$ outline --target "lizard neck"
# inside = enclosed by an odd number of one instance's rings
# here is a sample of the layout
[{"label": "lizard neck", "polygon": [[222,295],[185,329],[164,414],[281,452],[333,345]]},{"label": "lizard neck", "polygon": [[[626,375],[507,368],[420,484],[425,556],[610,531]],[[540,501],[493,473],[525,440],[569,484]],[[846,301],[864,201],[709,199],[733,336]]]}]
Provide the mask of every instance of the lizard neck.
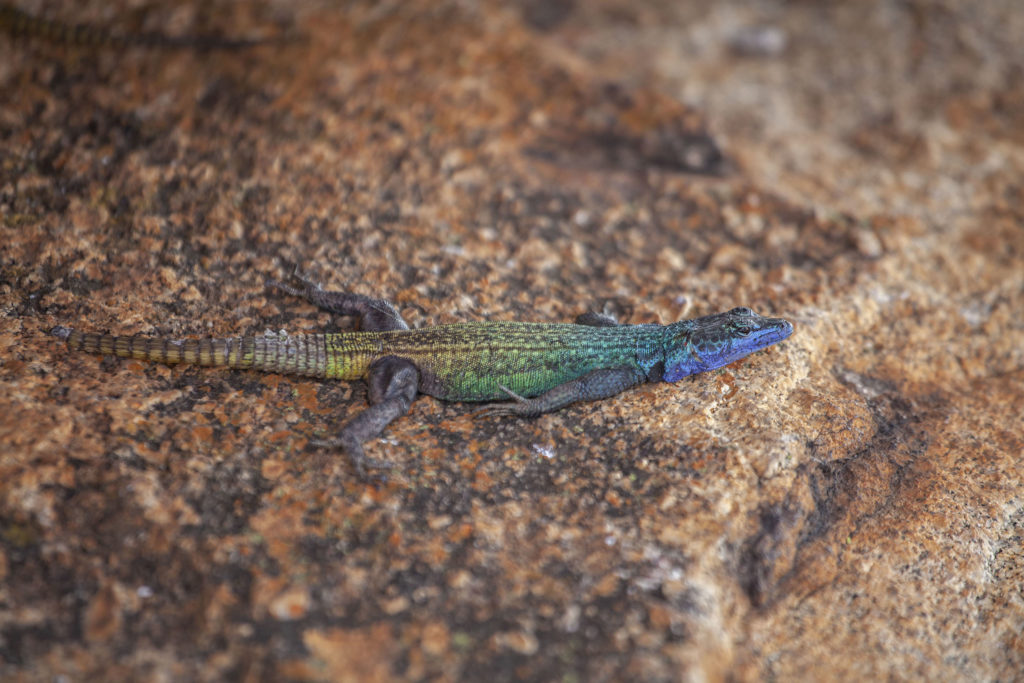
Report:
[{"label": "lizard neck", "polygon": [[636,360],[637,364],[645,374],[647,381],[654,382],[662,381],[665,367],[665,330],[665,326],[654,324],[634,326],[636,345]]}]

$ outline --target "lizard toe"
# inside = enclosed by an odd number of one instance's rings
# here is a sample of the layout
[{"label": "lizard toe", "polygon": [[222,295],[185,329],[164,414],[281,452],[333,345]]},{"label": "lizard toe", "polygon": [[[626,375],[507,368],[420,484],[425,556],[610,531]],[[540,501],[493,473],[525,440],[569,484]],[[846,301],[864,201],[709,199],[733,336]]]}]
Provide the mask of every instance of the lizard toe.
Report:
[{"label": "lizard toe", "polygon": [[367,469],[382,470],[391,469],[396,467],[395,463],[366,456],[361,446],[348,439],[338,438],[334,439],[322,439],[312,440],[308,442],[311,446],[322,448],[341,449],[346,453],[362,478],[367,478]]},{"label": "lizard toe", "polygon": [[495,417],[511,416],[516,414],[515,407],[518,404],[505,404],[500,403],[487,406],[470,414],[473,419],[483,419]]}]

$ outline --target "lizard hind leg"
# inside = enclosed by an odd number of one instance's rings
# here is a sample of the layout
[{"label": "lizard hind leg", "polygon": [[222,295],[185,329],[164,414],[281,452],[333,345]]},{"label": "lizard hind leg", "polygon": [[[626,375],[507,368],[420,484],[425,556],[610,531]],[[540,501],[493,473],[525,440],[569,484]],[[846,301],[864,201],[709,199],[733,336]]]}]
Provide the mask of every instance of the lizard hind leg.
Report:
[{"label": "lizard hind leg", "polygon": [[338,315],[347,316],[355,316],[359,318],[359,328],[364,331],[388,331],[409,329],[407,324],[392,304],[382,299],[376,299],[363,295],[351,293],[325,290],[318,284],[294,271],[290,277],[290,284],[271,279],[266,281],[266,286],[274,288],[296,297],[303,298],[318,307]]},{"label": "lizard hind leg", "polygon": [[364,442],[380,435],[386,426],[408,411],[417,394],[419,382],[419,372],[411,360],[388,355],[376,361],[371,365],[368,376],[370,407],[358,414],[343,427],[336,439],[311,442],[318,446],[341,447],[346,453],[361,478],[367,479],[367,468],[384,469],[392,467],[391,463],[367,457],[363,449]]}]

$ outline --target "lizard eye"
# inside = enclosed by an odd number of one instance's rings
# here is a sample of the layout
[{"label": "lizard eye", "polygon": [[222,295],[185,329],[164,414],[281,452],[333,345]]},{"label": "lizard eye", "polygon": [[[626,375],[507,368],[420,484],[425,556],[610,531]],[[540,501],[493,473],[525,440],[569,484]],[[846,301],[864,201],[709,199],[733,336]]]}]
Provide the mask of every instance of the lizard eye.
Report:
[{"label": "lizard eye", "polygon": [[752,328],[748,326],[740,326],[735,328],[734,332],[738,335],[743,336],[748,336],[752,332]]}]

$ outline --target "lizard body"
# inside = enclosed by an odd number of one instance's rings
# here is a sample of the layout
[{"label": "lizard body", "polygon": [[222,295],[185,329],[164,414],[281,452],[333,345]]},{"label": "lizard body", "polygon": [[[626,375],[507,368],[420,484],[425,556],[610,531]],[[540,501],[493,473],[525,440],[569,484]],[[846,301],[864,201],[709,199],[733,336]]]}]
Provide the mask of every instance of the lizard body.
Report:
[{"label": "lizard body", "polygon": [[67,341],[71,349],[165,363],[244,368],[341,380],[364,379],[374,363],[390,355],[412,361],[421,373],[419,392],[450,401],[484,401],[508,398],[501,386],[524,396],[533,396],[599,368],[636,365],[637,354],[653,359],[664,330],[661,326],[626,326],[595,328],[582,325],[508,322],[468,322],[410,330],[344,332],[329,334],[283,335],[272,333],[258,336],[176,341],[166,339],[88,334],[69,331]]},{"label": "lizard body", "polygon": [[387,466],[364,455],[361,443],[378,435],[392,420],[405,413],[418,392],[451,401],[493,401],[506,398],[515,400],[486,407],[485,414],[533,416],[556,410],[577,401],[602,399],[646,381],[676,381],[685,376],[718,368],[784,339],[792,333],[792,324],[781,318],[763,318],[744,306],[717,314],[669,324],[620,325],[608,316],[591,313],[579,316],[576,323],[474,322],[449,324],[411,330],[388,302],[359,295],[327,291],[296,275],[295,286],[272,281],[268,285],[305,299],[336,314],[361,316],[361,331],[302,335],[272,334],[217,339],[181,340],[89,334],[58,326],[52,332],[75,350],[160,362],[253,369],[341,380],[368,379],[371,406],[350,421],[330,445],[342,445],[358,469]]}]

